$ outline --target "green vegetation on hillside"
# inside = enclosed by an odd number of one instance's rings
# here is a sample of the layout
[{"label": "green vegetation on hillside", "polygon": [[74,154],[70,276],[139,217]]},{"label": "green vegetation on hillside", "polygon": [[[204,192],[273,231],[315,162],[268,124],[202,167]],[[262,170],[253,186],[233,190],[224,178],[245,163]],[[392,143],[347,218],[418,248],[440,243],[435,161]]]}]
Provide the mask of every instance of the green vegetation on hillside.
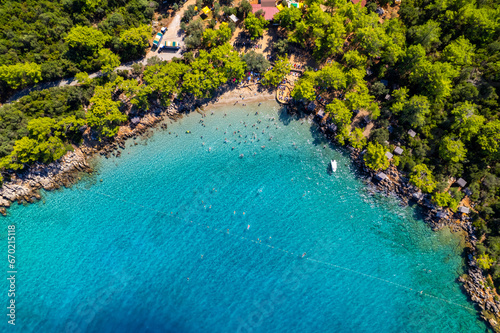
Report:
[{"label": "green vegetation on hillside", "polygon": [[[469,1],[403,0],[397,17],[382,19],[374,11],[378,5],[394,5],[392,1],[369,1],[366,9],[345,0],[328,1],[308,0],[306,10],[289,9],[282,11],[275,16],[289,41],[301,48],[309,49],[313,57],[321,63],[328,59],[330,64],[317,71],[307,70],[296,85],[292,95],[296,100],[312,101],[320,94],[329,101],[325,108],[338,128],[337,137],[340,143],[350,142],[359,146],[359,132],[349,135],[352,117],[357,110],[368,111],[374,124],[365,156],[366,164],[374,169],[384,169],[389,163],[382,153],[394,149],[389,143],[398,143],[404,150],[403,156],[396,156],[393,163],[408,174],[410,181],[425,192],[431,193],[435,204],[456,211],[464,193],[455,185],[449,188],[449,178],[463,178],[467,181],[472,200],[479,203],[472,214],[478,231],[487,238],[478,246],[480,258],[491,258],[494,262],[483,265],[491,273],[496,284],[500,285],[500,233],[500,113],[498,91],[500,84],[500,5],[494,0]],[[410,129],[418,133],[414,138],[407,133]],[[327,11],[321,10],[320,5],[327,5]]]},{"label": "green vegetation on hillside", "polygon": [[[93,132],[92,137],[100,139],[116,136],[120,124],[128,120],[124,107],[129,102],[136,111],[147,110],[150,104],[158,101],[164,106],[168,106],[176,95],[204,98],[212,96],[218,88],[227,83],[242,79],[248,67],[246,60],[255,66],[255,59],[266,60],[254,55],[252,59],[241,56],[227,43],[209,50],[201,50],[196,58],[191,59],[187,64],[181,61],[177,61],[149,66],[145,69],[142,78],[129,78],[127,74],[120,76],[114,73],[98,79],[90,80],[84,75],[78,76],[82,83],[79,87],[73,86],[36,91],[14,103],[0,107],[0,170],[19,170],[37,161],[48,163],[60,158],[74,144],[79,144],[86,124]],[[287,59],[282,59],[279,71],[271,76],[276,79],[289,65]]]},{"label": "green vegetation on hillside", "polygon": [[25,87],[40,81],[50,81],[64,77],[72,76],[81,71],[96,71],[102,68],[103,52],[111,52],[124,61],[134,59],[143,55],[151,34],[150,23],[155,9],[158,5],[157,1],[139,0],[118,1],[72,0],[57,1],[37,0],[25,0],[23,1],[2,1],[0,5],[0,96],[5,97],[9,91]]}]

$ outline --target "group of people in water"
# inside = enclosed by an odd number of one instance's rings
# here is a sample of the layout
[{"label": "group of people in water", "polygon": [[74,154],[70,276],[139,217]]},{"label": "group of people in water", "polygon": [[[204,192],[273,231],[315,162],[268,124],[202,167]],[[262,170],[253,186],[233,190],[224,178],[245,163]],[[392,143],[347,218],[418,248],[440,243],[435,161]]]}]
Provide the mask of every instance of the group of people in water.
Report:
[{"label": "group of people in water", "polygon": [[[238,144],[246,143],[251,142],[257,142],[262,139],[258,138],[256,132],[252,132],[252,134],[249,140],[244,140],[244,138],[248,138],[248,134],[243,137],[243,134],[241,130],[236,130],[232,132],[232,135],[237,135],[238,137],[234,139],[234,142],[238,142]],[[259,125],[263,121],[259,119],[257,122],[251,125],[252,128],[259,129]],[[269,121],[273,121],[276,129],[279,129],[277,122],[275,121],[275,117],[271,117],[273,118],[269,118]],[[230,143],[232,140],[225,136],[224,143]],[[266,134],[266,128],[268,128],[272,125],[268,125],[262,130],[262,134]],[[240,121],[246,128],[251,124],[247,124],[246,121]],[[200,118],[200,122],[202,126],[206,127],[204,120]],[[270,140],[274,139],[271,134],[268,138]],[[213,149],[209,146],[208,150],[210,153]],[[239,157],[242,158],[244,157],[244,154],[240,154]],[[263,145],[262,144],[261,149],[263,149],[267,146]],[[205,142],[201,142],[202,146],[205,146]],[[254,115],[259,115],[258,110]],[[203,113],[202,118],[207,117]],[[224,117],[228,116],[224,112]],[[199,137],[203,140],[203,135]],[[232,150],[236,149],[233,145]],[[227,134],[227,131],[224,131],[224,134]],[[256,155],[255,151],[252,155]],[[233,125],[229,124],[228,127]],[[238,141],[238,138],[242,139]],[[214,115],[213,111],[211,114]],[[215,129],[218,130],[218,127]]]}]

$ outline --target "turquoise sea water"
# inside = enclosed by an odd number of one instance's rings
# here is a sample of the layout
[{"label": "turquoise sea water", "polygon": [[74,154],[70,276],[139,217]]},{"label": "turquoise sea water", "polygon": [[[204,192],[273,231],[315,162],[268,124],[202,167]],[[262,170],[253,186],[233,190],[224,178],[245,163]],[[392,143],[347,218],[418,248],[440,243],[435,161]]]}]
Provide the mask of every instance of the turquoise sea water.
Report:
[{"label": "turquoise sea water", "polygon": [[[347,156],[333,147],[322,148],[326,143],[309,122],[292,119],[270,102],[259,105],[214,107],[214,116],[208,110],[203,127],[196,112],[145,140],[129,140],[121,158],[99,159],[97,163],[98,175],[89,176],[72,188],[43,194],[43,201],[25,207],[16,205],[2,221],[4,247],[8,224],[16,224],[17,290],[17,319],[15,328],[8,325],[6,315],[0,326],[2,331],[35,332],[425,332],[486,332],[485,327],[455,281],[464,270],[459,237],[445,231],[433,233],[410,207],[400,207],[396,199],[371,194],[356,174]],[[329,175],[327,165],[331,159],[337,159],[339,167],[335,174]],[[4,279],[0,286],[5,300],[8,286]]]}]

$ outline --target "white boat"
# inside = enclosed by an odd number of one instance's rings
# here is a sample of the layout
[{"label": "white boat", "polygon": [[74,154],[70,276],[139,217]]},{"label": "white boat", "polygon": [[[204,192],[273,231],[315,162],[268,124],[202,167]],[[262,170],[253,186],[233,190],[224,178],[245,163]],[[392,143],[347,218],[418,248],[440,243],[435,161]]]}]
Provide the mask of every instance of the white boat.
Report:
[{"label": "white boat", "polygon": [[331,168],[333,172],[336,172],[337,168],[337,164],[336,160],[331,160]]}]

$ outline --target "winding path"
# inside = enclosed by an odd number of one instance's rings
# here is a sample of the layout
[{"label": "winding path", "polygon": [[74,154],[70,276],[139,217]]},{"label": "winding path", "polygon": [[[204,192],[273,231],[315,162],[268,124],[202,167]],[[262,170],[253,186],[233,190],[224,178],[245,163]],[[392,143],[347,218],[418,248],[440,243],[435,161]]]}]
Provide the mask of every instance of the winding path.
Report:
[{"label": "winding path", "polygon": [[[10,103],[14,102],[34,91],[48,89],[53,87],[72,86],[76,85],[79,82],[73,77],[71,78],[67,78],[51,82],[44,82],[31,87],[26,88],[19,91],[14,94],[8,99],[4,105]],[[175,57],[182,57],[181,51],[180,49],[174,52],[165,51],[159,52],[156,50],[152,51],[151,49],[147,52],[146,56],[141,59],[121,64],[114,70],[130,70],[134,64],[139,63],[146,65],[148,59],[156,56],[163,61],[171,60]],[[184,33],[180,28],[181,18],[184,12],[184,8],[178,12],[168,26],[168,29],[164,35],[162,42],[167,40],[181,42],[184,38]],[[89,78],[95,78],[103,75],[100,71],[89,74]]]}]

